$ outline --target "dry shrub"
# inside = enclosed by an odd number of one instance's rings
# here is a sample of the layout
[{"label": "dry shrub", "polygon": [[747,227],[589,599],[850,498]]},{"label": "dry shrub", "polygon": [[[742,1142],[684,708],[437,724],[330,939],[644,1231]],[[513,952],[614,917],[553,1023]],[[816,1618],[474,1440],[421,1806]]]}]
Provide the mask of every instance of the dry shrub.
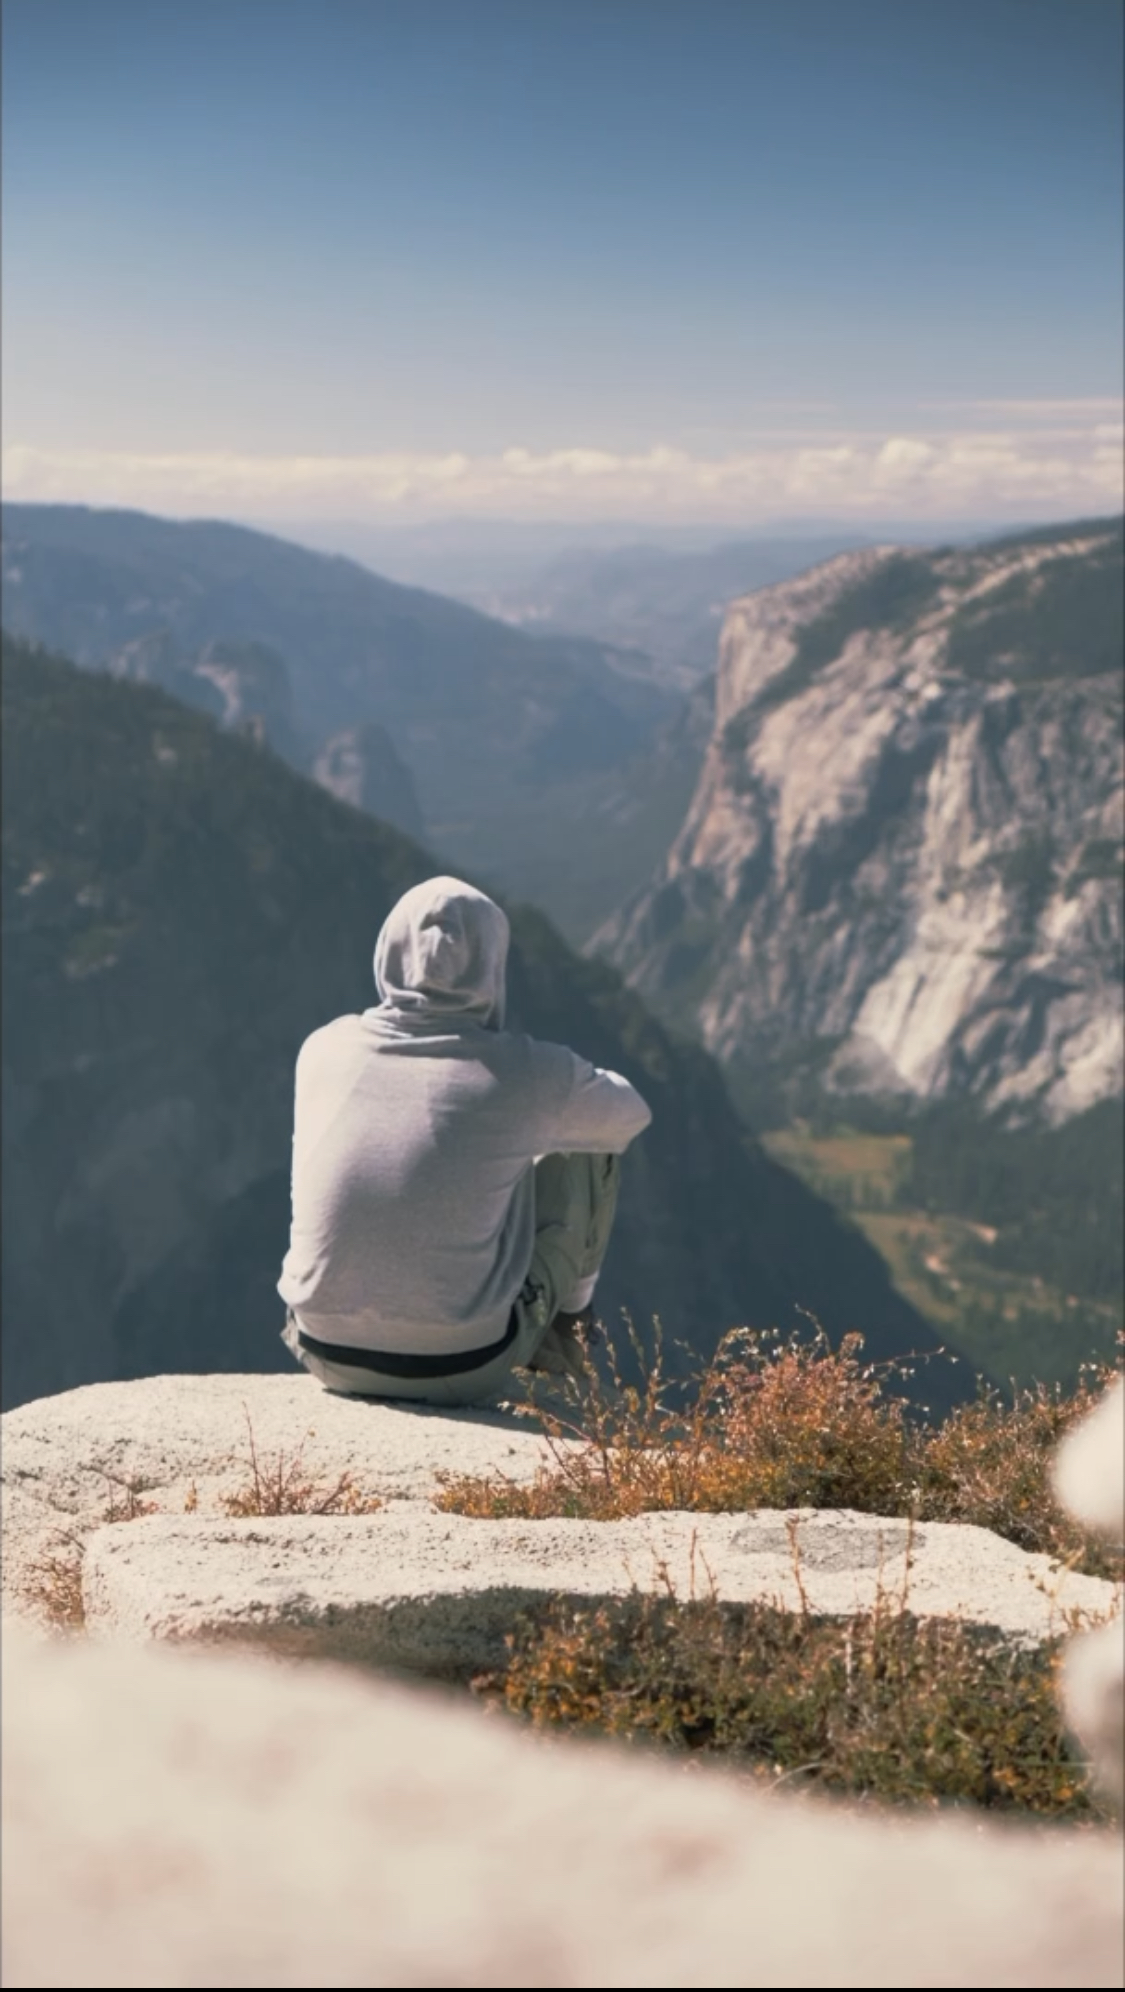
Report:
[{"label": "dry shrub", "polygon": [[[29,1564],[18,1582],[19,1594],[48,1624],[65,1631],[81,1631],[86,1622],[82,1585],[82,1567],[86,1544],[85,1536],[62,1530]],[[143,1499],[151,1484],[136,1476],[122,1475],[102,1466],[95,1470],[111,1488],[100,1520],[108,1524],[132,1521],[159,1511],[156,1504]]]},{"label": "dry shrub", "polygon": [[954,1620],[918,1620],[895,1598],[847,1621],[822,1620],[769,1605],[730,1606],[639,1595],[599,1607],[554,1606],[539,1622],[526,1621],[511,1641],[507,1673],[473,1684],[536,1726],[589,1731],[721,1757],[770,1777],[893,1803],[962,1802],[1072,1819],[1107,1817],[1062,1729],[1055,1688],[1060,1641],[1034,1651]]},{"label": "dry shrub", "polygon": [[907,1440],[902,1401],[882,1391],[878,1366],[861,1363],[861,1337],[852,1334],[834,1355],[820,1331],[813,1340],[738,1330],[725,1338],[686,1404],[684,1387],[665,1378],[657,1325],[656,1348],[649,1354],[629,1329],[642,1377],[639,1386],[624,1382],[611,1344],[608,1386],[592,1372],[575,1417],[543,1413],[554,1463],[530,1483],[445,1476],[437,1504],[439,1508],[478,1515],[622,1517],[657,1508],[717,1512],[765,1507],[847,1506],[880,1513],[903,1480]]},{"label": "dry shrub", "polygon": [[28,1565],[19,1582],[20,1596],[50,1625],[61,1631],[80,1632],[86,1624],[82,1582],[83,1541],[63,1533],[51,1543]]},{"label": "dry shrub", "polygon": [[940,1428],[922,1437],[918,1446],[919,1512],[928,1519],[976,1524],[992,1530],[1026,1549],[1047,1552],[1092,1574],[1121,1578],[1121,1552],[1087,1539],[1055,1502],[1052,1484],[1053,1463],[1062,1434],[1087,1415],[1112,1380],[1113,1371],[1091,1367],[1083,1371],[1077,1391],[1066,1397],[1059,1386],[1040,1385],[1015,1391],[1009,1404],[994,1390],[983,1387],[974,1403],[955,1410]]},{"label": "dry shrub", "polygon": [[159,1504],[144,1500],[144,1495],[152,1490],[153,1484],[137,1476],[117,1474],[104,1467],[97,1470],[109,1484],[111,1491],[102,1518],[107,1523],[130,1521],[159,1512]]},{"label": "dry shrub", "polygon": [[300,1515],[366,1515],[378,1511],[382,1504],[378,1497],[360,1490],[349,1471],[342,1472],[333,1481],[309,1477],[303,1464],[304,1442],[289,1454],[282,1449],[270,1459],[260,1458],[248,1409],[244,1406],[248,1435],[249,1476],[243,1486],[220,1497],[224,1512],[233,1517]]},{"label": "dry shrub", "polygon": [[904,1366],[863,1362],[861,1336],[849,1334],[835,1351],[814,1323],[815,1333],[788,1337],[740,1330],[728,1335],[696,1381],[690,1400],[664,1377],[658,1340],[651,1355],[632,1342],[643,1372],[640,1385],[624,1384],[614,1358],[607,1383],[592,1372],[572,1412],[542,1412],[552,1462],[526,1485],[502,1477],[444,1476],[436,1499],[439,1509],[483,1517],[618,1519],[653,1510],[716,1512],[817,1507],[983,1525],[1027,1548],[1059,1556],[1093,1574],[1119,1576],[1121,1555],[1083,1537],[1056,1506],[1051,1483],[1052,1462],[1061,1433],[1090,1410],[1115,1373],[1107,1367],[1087,1371],[1073,1396],[1043,1387],[1016,1392],[1010,1404],[988,1389],[937,1427],[919,1425],[891,1386]]},{"label": "dry shrub", "polygon": [[900,1492],[909,1467],[909,1438],[902,1399],[885,1393],[880,1367],[861,1363],[862,1339],[857,1333],[845,1337],[837,1353],[820,1333],[812,1343],[747,1337],[740,1353],[737,1339],[732,1346],[733,1360],[717,1364],[713,1415],[719,1441],[704,1473],[704,1487],[723,1508],[849,1507],[879,1514]]}]

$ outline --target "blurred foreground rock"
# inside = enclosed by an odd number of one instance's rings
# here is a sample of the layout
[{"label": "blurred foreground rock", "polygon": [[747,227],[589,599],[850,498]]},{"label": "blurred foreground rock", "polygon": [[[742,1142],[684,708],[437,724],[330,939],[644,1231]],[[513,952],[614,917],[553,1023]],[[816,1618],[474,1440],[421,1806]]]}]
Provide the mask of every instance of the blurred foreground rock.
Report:
[{"label": "blurred foreground rock", "polygon": [[298,1668],[256,1659],[42,1641],[20,1630],[10,1634],[5,1699],[4,1985],[9,1987],[548,1987],[728,1986],[1109,1987],[1121,1984],[1121,1861],[1115,1836],[982,1826],[966,1818],[893,1824],[750,1792],[732,1777],[630,1758],[607,1746],[539,1743],[476,1709],[444,1705],[440,1694],[375,1684],[331,1667]]},{"label": "blurred foreground rock", "polygon": [[[1125,1624],[1120,1611],[1111,1623],[1073,1639],[1066,1658],[1063,1683],[1064,1705],[1071,1728],[1087,1749],[1103,1789],[1121,1806],[1125,1796]],[[1115,1544],[1125,1539],[1125,1383],[1119,1380],[1086,1422],[1061,1445],[1056,1472],[1058,1496],[1078,1521]]]}]

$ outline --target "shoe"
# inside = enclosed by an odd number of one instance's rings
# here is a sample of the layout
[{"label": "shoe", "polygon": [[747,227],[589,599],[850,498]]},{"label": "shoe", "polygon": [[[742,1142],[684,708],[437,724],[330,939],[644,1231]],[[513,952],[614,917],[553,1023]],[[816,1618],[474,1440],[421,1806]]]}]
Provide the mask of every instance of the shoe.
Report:
[{"label": "shoe", "polygon": [[556,1313],[527,1367],[534,1371],[580,1379],[586,1374],[586,1352],[599,1338],[599,1331],[594,1320],[592,1305],[571,1315],[561,1311]]},{"label": "shoe", "polygon": [[551,1325],[559,1328],[564,1333],[576,1335],[584,1344],[588,1345],[601,1339],[602,1332],[594,1316],[594,1309],[592,1303],[575,1313],[557,1312]]}]

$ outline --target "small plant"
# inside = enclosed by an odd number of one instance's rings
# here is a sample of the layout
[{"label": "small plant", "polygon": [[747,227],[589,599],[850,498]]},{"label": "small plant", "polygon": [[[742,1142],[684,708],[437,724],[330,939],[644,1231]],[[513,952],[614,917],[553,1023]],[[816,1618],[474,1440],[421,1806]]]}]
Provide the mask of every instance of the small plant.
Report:
[{"label": "small plant", "polygon": [[82,1564],[85,1544],[78,1538],[63,1533],[46,1547],[26,1568],[19,1587],[22,1598],[56,1629],[72,1632],[81,1631],[86,1623],[82,1584]]},{"label": "small plant", "polygon": [[224,1512],[233,1517],[297,1515],[363,1515],[377,1512],[382,1504],[378,1497],[364,1493],[356,1484],[350,1471],[343,1471],[332,1483],[308,1477],[303,1464],[304,1442],[289,1454],[282,1449],[269,1461],[259,1457],[249,1410],[244,1406],[248,1434],[249,1478],[242,1487],[220,1497]]},{"label": "small plant", "polygon": [[159,1512],[159,1505],[142,1497],[152,1489],[152,1483],[135,1476],[118,1474],[103,1467],[97,1470],[110,1485],[111,1490],[102,1519],[107,1523],[130,1521]]},{"label": "small plant", "polygon": [[473,1688],[536,1726],[592,1731],[698,1755],[717,1755],[762,1777],[895,1803],[961,1802],[1070,1820],[1106,1817],[1063,1731],[1055,1692],[1060,1642],[1033,1651],[955,1620],[915,1619],[901,1598],[882,1598],[874,1610],[840,1622],[760,1604],[738,1607],[638,1594],[617,1604],[578,1608],[561,1603],[511,1636],[507,1672],[478,1678]]}]

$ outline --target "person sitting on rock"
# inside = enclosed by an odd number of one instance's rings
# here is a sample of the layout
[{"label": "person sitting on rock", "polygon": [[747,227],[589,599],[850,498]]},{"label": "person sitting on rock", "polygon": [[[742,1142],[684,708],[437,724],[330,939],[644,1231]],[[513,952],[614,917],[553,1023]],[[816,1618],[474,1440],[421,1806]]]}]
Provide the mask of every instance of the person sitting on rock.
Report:
[{"label": "person sitting on rock", "polygon": [[277,1287],[289,1310],[283,1337],[292,1354],[330,1390],[451,1405],[483,1400],[507,1382],[515,1365],[578,1375],[594,1289],[614,1220],[621,1154],[651,1120],[649,1107],[625,1077],[593,1066],[567,1048],[504,1029],[508,920],[491,898],[455,878],[435,877],[407,891],[385,919],[374,954],[378,1005],[315,1030],[300,1049],[296,1071],[291,1240]]}]

